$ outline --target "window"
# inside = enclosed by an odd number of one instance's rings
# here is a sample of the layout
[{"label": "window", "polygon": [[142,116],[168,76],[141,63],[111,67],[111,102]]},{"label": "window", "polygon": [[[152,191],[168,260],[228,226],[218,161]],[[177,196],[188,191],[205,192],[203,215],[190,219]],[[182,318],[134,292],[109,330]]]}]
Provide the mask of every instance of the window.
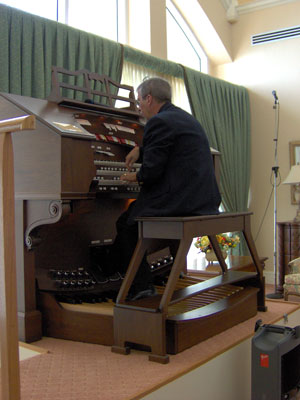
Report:
[{"label": "window", "polygon": [[68,8],[66,22],[71,26],[112,40],[117,41],[117,0],[84,0],[84,4],[81,0],[68,0],[66,4]]},{"label": "window", "polygon": [[168,59],[199,71],[203,72],[207,72],[207,58],[199,43],[190,28],[176,8],[170,0],[167,0],[167,37]]},{"label": "window", "polygon": [[151,53],[150,24],[150,0],[130,0],[129,5],[129,16],[128,39],[128,43],[133,47],[146,52]]},{"label": "window", "polygon": [[124,62],[123,66],[122,83],[128,85],[133,86],[135,90],[145,77],[149,77],[158,76],[168,80],[172,87],[172,92],[173,96],[172,101],[174,104],[180,107],[190,113],[191,111],[185,86],[183,79],[178,78],[168,75],[157,73],[153,70],[142,67],[128,62]]},{"label": "window", "polygon": [[49,0],[41,2],[36,0],[5,0],[0,2],[1,3],[21,10],[33,14],[46,18],[54,20],[57,20],[57,0]]},{"label": "window", "polygon": [[125,35],[126,25],[125,17],[126,15],[126,0],[85,0],[83,5],[82,0],[47,0],[42,2],[42,7],[40,1],[36,0],[3,0],[1,3],[39,16],[67,24],[75,28],[79,29],[107,38],[111,40],[125,42],[126,34]]}]

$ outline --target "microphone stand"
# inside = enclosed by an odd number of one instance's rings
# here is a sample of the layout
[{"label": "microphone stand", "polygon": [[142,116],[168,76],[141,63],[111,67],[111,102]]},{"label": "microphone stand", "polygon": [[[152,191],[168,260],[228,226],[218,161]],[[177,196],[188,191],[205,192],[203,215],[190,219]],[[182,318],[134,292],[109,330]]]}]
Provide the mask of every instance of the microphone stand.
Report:
[{"label": "microphone stand", "polygon": [[277,249],[277,181],[279,168],[278,163],[278,158],[277,154],[278,142],[279,120],[279,103],[276,91],[272,91],[275,101],[273,108],[275,111],[275,136],[274,140],[275,144],[275,164],[272,168],[272,172],[274,176],[274,252],[273,256],[274,260],[274,275],[275,281],[274,286],[276,291],[265,296],[268,298],[273,299],[279,299],[283,298],[283,294],[278,291],[278,272]]}]

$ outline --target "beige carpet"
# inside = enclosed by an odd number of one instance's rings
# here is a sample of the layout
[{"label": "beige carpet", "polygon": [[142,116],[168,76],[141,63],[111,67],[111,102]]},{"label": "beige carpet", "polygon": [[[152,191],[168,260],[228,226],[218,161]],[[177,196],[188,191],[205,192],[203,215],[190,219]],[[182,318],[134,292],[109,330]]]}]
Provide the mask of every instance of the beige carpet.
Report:
[{"label": "beige carpet", "polygon": [[240,342],[253,335],[255,322],[260,319],[265,323],[275,323],[286,313],[288,314],[300,308],[299,304],[280,301],[267,301],[268,312],[264,313],[259,312],[255,317],[176,355],[170,355],[170,364],[162,365],[148,361],[148,353],[136,351],[132,351],[130,355],[125,356],[112,353],[110,347],[81,343],[50,338],[45,338],[33,344],[50,352],[20,362],[22,400],[131,400],[139,398],[195,368]]}]

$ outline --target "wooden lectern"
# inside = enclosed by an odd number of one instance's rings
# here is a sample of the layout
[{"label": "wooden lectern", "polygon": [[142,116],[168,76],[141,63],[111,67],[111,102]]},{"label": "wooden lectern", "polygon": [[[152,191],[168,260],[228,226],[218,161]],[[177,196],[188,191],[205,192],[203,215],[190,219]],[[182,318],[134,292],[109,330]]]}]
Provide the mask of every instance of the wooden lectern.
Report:
[{"label": "wooden lectern", "polygon": [[14,185],[14,170],[13,153],[11,133],[17,131],[31,129],[35,129],[35,116],[24,116],[0,121],[0,143],[1,175],[0,189],[1,193],[0,206],[0,233],[1,237],[0,244],[0,335],[1,357],[1,386],[2,400],[20,400],[20,393],[19,355],[18,338],[17,307],[16,272],[15,229],[15,220],[14,216],[15,212]]}]

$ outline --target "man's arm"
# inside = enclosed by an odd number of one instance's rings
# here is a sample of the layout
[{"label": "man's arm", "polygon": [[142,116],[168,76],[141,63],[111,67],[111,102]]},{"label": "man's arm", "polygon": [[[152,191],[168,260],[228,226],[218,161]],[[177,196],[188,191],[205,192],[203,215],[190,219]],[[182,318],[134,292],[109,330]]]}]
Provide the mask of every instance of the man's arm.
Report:
[{"label": "man's arm", "polygon": [[147,128],[144,133],[143,152],[143,160],[142,165],[137,174],[138,181],[144,183],[144,185],[152,185],[161,179],[161,176],[164,172],[169,159],[170,152],[172,151],[174,144],[174,136],[172,127],[166,124],[164,120],[158,116],[154,116],[147,124]]},{"label": "man's arm", "polygon": [[137,146],[136,146],[128,153],[125,159],[125,164],[129,172],[125,173],[120,176],[120,180],[125,181],[132,182],[136,182],[137,180],[136,172],[130,172],[131,169],[134,163],[139,159],[140,155],[140,148]]},{"label": "man's arm", "polygon": [[133,164],[139,159],[140,155],[140,148],[137,146],[136,146],[128,153],[125,159],[125,163],[128,170],[130,171]]}]

